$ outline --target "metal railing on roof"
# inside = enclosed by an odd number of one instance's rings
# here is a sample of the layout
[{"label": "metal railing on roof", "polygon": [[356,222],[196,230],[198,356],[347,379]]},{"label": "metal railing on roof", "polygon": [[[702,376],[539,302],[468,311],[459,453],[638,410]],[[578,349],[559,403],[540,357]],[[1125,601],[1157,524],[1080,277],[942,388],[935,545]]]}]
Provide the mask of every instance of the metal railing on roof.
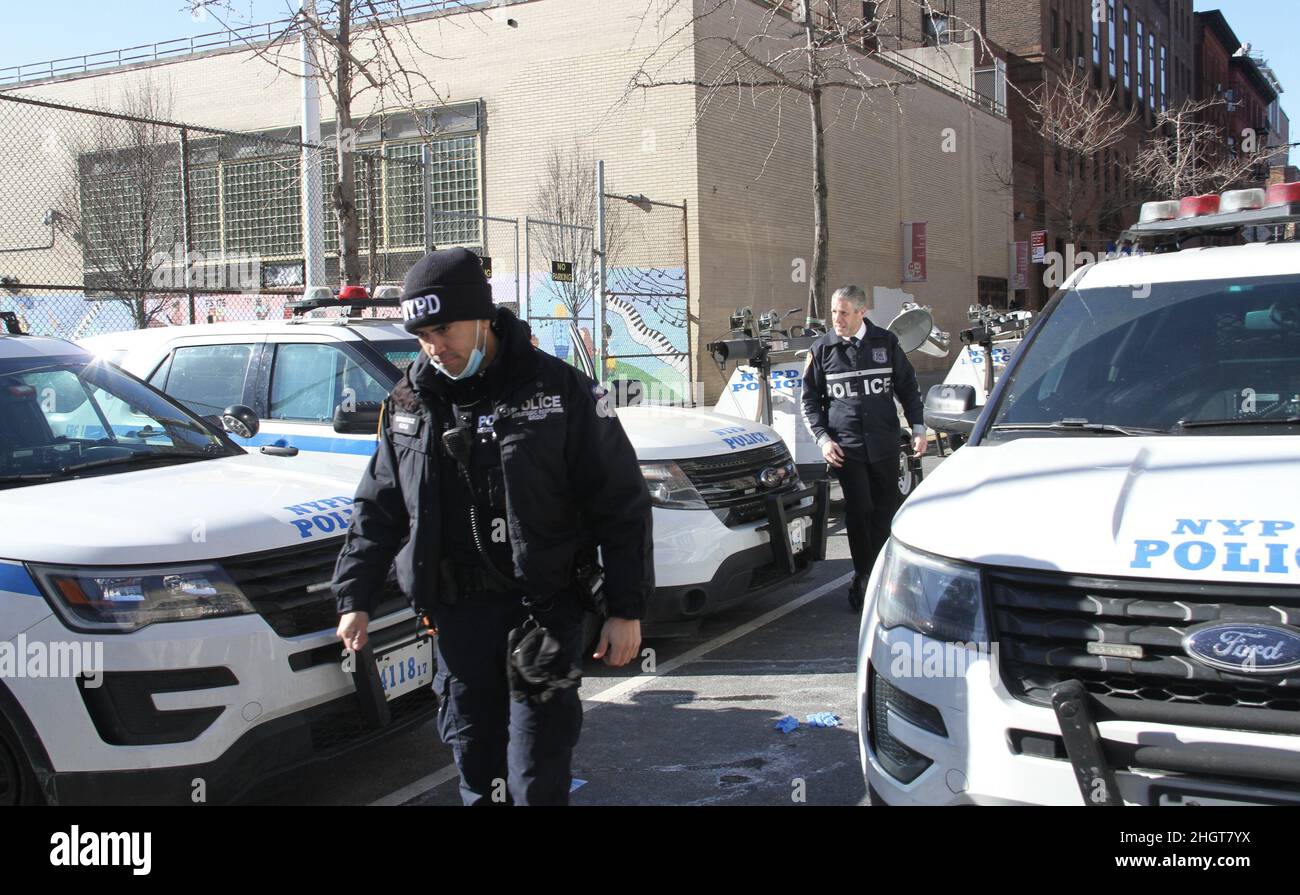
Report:
[{"label": "metal railing on roof", "polygon": [[1007,113],[1004,102],[1000,102],[995,98],[976,91],[972,85],[964,83],[956,78],[917,61],[909,56],[898,52],[881,50],[873,58],[883,63],[907,72],[931,85],[953,94],[966,101],[979,106],[1001,117],[1006,117]]},{"label": "metal railing on roof", "polygon": [[[287,18],[270,22],[245,25],[208,33],[113,50],[71,56],[50,60],[0,68],[0,86],[9,86],[70,75],[109,70],[139,63],[157,61],[215,50],[267,44],[282,36],[293,20]],[[483,5],[479,0],[419,0],[400,4],[403,14],[409,16],[460,8],[468,9]],[[382,7],[385,3],[381,0],[376,6]]]}]

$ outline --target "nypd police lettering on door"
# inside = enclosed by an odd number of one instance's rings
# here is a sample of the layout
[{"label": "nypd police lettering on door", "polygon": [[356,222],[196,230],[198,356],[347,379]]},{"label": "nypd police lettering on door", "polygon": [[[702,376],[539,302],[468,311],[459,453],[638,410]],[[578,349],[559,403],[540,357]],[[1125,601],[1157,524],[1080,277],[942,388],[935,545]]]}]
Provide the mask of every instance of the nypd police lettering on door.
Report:
[{"label": "nypd police lettering on door", "polygon": [[[792,391],[802,388],[802,376],[800,370],[794,369],[771,370],[770,377],[770,385],[772,389],[777,390],[783,389]],[[739,381],[731,383],[730,387],[733,392],[742,390],[755,391],[760,390],[760,383],[757,378],[756,374],[741,371],[739,375]]]}]

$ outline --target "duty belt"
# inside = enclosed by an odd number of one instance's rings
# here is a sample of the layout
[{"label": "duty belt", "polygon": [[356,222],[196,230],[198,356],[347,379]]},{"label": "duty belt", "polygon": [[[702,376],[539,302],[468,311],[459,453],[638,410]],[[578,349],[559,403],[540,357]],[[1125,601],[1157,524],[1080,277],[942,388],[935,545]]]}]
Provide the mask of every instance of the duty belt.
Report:
[{"label": "duty belt", "polygon": [[444,589],[449,586],[454,589],[456,596],[467,596],[478,593],[501,593],[518,592],[520,588],[508,587],[479,566],[461,563],[445,559],[441,564],[441,579]]}]

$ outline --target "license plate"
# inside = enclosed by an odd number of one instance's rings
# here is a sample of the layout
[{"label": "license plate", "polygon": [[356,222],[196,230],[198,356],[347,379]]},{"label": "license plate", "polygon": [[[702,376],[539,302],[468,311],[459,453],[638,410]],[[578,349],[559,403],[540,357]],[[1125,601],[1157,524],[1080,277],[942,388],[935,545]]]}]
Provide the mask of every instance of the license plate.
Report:
[{"label": "license plate", "polygon": [[792,554],[797,554],[804,550],[807,544],[806,532],[811,525],[810,521],[805,518],[801,517],[788,522],[788,528],[789,540]]},{"label": "license plate", "polygon": [[432,642],[428,637],[396,647],[376,657],[376,663],[386,699],[390,701],[417,688],[430,685],[434,676]]}]

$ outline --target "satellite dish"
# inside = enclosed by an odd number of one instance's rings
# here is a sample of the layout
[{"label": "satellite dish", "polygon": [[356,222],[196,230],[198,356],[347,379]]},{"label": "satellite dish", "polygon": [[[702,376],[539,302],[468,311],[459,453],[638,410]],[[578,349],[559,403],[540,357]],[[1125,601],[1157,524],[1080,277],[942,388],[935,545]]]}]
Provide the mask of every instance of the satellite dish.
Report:
[{"label": "satellite dish", "polygon": [[911,353],[918,350],[925,354],[936,357],[947,356],[949,348],[949,338],[947,334],[935,329],[932,314],[928,308],[908,303],[900,314],[891,321],[887,328],[896,335],[905,353]]}]

